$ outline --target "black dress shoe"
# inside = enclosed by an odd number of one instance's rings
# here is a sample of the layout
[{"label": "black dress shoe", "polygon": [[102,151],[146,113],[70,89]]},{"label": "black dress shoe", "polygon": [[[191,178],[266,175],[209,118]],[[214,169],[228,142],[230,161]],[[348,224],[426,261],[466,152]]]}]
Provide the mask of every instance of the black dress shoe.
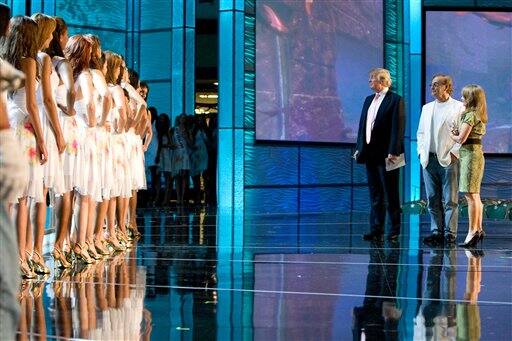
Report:
[{"label": "black dress shoe", "polygon": [[424,238],[423,239],[423,243],[430,246],[437,246],[443,244],[444,239],[442,234],[438,233],[432,233],[431,235]]},{"label": "black dress shoe", "polygon": [[382,241],[383,239],[383,234],[381,233],[375,232],[371,232],[363,235],[363,240],[368,241]]}]

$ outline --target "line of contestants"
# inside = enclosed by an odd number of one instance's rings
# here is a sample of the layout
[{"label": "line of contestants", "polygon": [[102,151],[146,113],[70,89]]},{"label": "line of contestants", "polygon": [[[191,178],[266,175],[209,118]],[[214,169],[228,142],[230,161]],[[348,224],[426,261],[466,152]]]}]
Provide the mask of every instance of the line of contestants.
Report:
[{"label": "line of contestants", "polygon": [[[149,114],[144,99],[138,92],[139,82],[138,75],[129,73],[122,55],[112,52],[102,52],[99,38],[93,35],[75,35],[68,39],[66,23],[60,18],[37,14],[30,17],[15,17],[11,19],[7,39],[2,43],[27,50],[17,55],[2,48],[2,57],[26,74],[24,86],[8,94],[7,105],[10,124],[17,136],[22,154],[26,155],[29,172],[28,185],[16,194],[11,210],[17,226],[21,273],[26,279],[50,272],[42,256],[42,248],[46,215],[46,199],[48,194],[55,205],[56,237],[53,253],[57,266],[64,268],[71,267],[76,260],[91,263],[116,251],[125,250],[139,234],[136,224],[135,215],[137,190],[146,188],[144,165],[144,154],[152,134]],[[32,56],[30,49],[38,51]]]}]

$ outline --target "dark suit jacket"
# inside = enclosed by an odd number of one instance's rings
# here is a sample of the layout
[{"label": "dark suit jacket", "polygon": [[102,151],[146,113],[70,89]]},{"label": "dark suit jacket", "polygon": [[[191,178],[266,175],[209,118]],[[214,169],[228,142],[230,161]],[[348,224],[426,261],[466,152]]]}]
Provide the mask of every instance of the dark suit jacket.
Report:
[{"label": "dark suit jacket", "polygon": [[375,94],[370,95],[365,99],[361,114],[356,148],[358,152],[356,159],[357,163],[378,162],[383,162],[388,154],[399,155],[404,152],[404,144],[403,140],[404,136],[405,123],[404,104],[401,96],[389,90],[388,90],[378,110],[372,131],[370,144],[366,144],[366,125],[368,109],[373,100]]}]

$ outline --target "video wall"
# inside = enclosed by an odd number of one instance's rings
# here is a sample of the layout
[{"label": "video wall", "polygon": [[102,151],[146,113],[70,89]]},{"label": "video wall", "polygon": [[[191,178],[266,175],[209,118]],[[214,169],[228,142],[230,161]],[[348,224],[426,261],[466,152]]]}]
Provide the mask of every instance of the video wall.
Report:
[{"label": "video wall", "polygon": [[305,142],[332,142],[355,143],[362,104],[365,97],[371,93],[368,84],[368,73],[370,69],[383,66],[383,0],[345,0],[304,1],[288,0],[262,0],[256,2],[256,134],[257,140]]},{"label": "video wall", "polygon": [[433,75],[437,73],[445,73],[451,75],[454,81],[454,92],[452,97],[459,100],[461,96],[461,89],[468,84],[480,84],[486,92],[489,120],[486,134],[483,139],[484,151],[488,153],[512,153],[512,13],[502,12],[439,11],[427,11],[425,23],[425,97],[427,102],[432,100],[429,84]]}]

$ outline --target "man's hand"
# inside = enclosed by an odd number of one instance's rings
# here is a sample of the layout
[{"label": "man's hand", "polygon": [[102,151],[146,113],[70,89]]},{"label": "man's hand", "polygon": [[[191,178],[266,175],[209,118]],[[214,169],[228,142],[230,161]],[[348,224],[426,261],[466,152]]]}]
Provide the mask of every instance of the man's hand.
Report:
[{"label": "man's hand", "polygon": [[398,159],[398,156],[390,154],[389,153],[387,159],[390,163],[394,164]]}]

